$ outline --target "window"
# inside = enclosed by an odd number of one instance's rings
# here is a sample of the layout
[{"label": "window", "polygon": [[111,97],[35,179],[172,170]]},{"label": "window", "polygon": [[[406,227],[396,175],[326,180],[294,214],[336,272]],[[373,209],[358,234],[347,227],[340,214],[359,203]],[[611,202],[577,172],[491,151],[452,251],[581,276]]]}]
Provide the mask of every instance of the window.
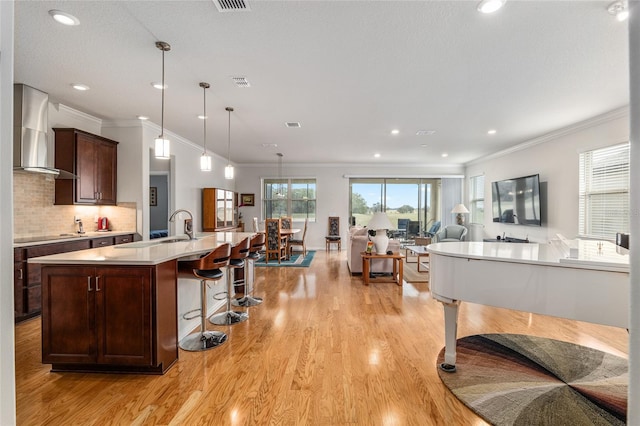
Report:
[{"label": "window", "polygon": [[470,223],[483,223],[484,219],[484,175],[471,177],[470,182]]},{"label": "window", "polygon": [[263,184],[263,206],[265,218],[278,218],[284,216],[292,216],[294,221],[302,221],[305,219],[312,221],[316,221],[316,180],[307,178],[278,178],[276,179],[264,179]]},{"label": "window", "polygon": [[439,193],[440,179],[412,178],[350,178],[350,210],[351,224],[362,226],[366,226],[375,212],[380,211],[386,212],[394,228],[392,232],[393,237],[410,238],[424,234],[439,218]]},{"label": "window", "polygon": [[630,200],[629,194],[630,176],[629,142],[609,147],[586,152],[580,154],[579,163],[579,235],[614,240],[616,232],[629,232],[629,222]]}]

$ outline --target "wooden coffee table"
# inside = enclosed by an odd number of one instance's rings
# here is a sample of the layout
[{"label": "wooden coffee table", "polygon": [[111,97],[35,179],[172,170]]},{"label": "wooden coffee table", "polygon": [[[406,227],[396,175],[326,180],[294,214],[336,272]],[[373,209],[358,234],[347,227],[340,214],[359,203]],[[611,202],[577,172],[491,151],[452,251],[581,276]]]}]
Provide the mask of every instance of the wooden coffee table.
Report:
[{"label": "wooden coffee table", "polygon": [[[405,248],[407,259],[407,263],[410,263],[408,259],[409,255],[409,252],[413,253],[417,258],[417,272],[429,272],[429,267],[427,262],[423,263],[421,261],[422,258],[426,258],[428,262],[429,254],[427,246],[417,245],[407,246]],[[425,269],[421,270],[422,265]]]},{"label": "wooden coffee table", "polygon": [[361,252],[362,262],[363,280],[365,285],[369,285],[370,281],[370,267],[372,259],[392,259],[393,263],[393,272],[392,279],[398,286],[402,286],[403,280],[403,260],[405,256],[399,253],[387,254],[381,254]]}]

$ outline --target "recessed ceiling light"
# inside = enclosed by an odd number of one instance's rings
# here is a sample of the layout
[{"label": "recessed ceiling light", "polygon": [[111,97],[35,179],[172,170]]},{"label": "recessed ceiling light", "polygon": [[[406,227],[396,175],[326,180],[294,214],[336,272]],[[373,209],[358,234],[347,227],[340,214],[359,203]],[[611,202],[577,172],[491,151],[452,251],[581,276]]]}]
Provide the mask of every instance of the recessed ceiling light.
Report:
[{"label": "recessed ceiling light", "polygon": [[50,16],[59,23],[69,26],[75,26],[80,24],[79,19],[72,15],[68,13],[58,10],[49,10]]},{"label": "recessed ceiling light", "polygon": [[496,130],[495,129],[491,129],[486,132],[490,135],[496,134]]},{"label": "recessed ceiling light", "polygon": [[443,153],[442,152],[441,157],[444,158],[448,157],[448,153]]},{"label": "recessed ceiling light", "polygon": [[401,132],[397,129],[393,129],[392,131],[391,129],[391,134],[393,135],[397,135]]},{"label": "recessed ceiling light", "polygon": [[416,133],[417,137],[418,136],[432,135],[436,133],[436,131],[434,130],[418,130]]},{"label": "recessed ceiling light", "polygon": [[483,13],[488,14],[493,13],[500,9],[504,4],[507,0],[483,0],[477,5],[477,10]]},{"label": "recessed ceiling light", "polygon": [[381,154],[379,153],[375,153],[374,156],[376,158],[380,158]]},{"label": "recessed ceiling light", "polygon": [[276,148],[278,145],[275,143],[264,143],[263,142],[262,147],[267,148]]},{"label": "recessed ceiling light", "polygon": [[421,144],[421,147],[424,148],[428,147],[428,145],[426,144]]},{"label": "recessed ceiling light", "polygon": [[144,121],[149,119],[149,117],[147,116],[139,115],[138,114],[137,119]]},{"label": "recessed ceiling light", "polygon": [[302,125],[298,122],[285,122],[285,126],[288,128],[300,128],[301,126]]},{"label": "recessed ceiling light", "polygon": [[89,86],[82,84],[78,83],[74,83],[70,86],[74,89],[80,91],[86,91],[90,89]]},{"label": "recessed ceiling light", "polygon": [[202,115],[198,115],[197,118],[203,120],[209,118],[206,116]]},{"label": "recessed ceiling light", "polygon": [[[161,82],[152,82],[151,85],[155,88],[161,90],[163,89],[163,86]],[[164,89],[168,88],[168,86],[166,83],[164,86]]]}]

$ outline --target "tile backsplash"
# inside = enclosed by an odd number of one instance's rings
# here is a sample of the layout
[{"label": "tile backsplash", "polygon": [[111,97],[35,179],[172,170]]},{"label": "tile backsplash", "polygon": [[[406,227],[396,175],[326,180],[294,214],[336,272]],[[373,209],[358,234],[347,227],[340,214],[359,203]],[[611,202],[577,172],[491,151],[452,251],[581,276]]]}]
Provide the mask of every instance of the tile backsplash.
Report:
[{"label": "tile backsplash", "polygon": [[54,205],[55,182],[53,176],[33,173],[14,172],[13,194],[14,212],[14,238],[55,235],[65,233],[74,233],[79,229],[74,222],[74,215],[82,220],[85,232],[91,232],[97,230],[97,225],[95,221],[97,217],[108,217],[111,231],[136,231],[136,203],[119,203],[115,206]]}]

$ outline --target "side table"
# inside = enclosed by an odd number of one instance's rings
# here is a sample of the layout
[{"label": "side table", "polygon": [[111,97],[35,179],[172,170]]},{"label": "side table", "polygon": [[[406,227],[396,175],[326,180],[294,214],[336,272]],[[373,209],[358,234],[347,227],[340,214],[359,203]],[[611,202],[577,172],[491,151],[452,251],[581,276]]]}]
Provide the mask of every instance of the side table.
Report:
[{"label": "side table", "polygon": [[398,286],[402,286],[403,280],[403,263],[404,255],[399,253],[387,254],[382,254],[361,252],[362,262],[363,280],[365,285],[369,285],[370,281],[370,267],[372,259],[392,259],[393,263],[393,274],[392,279]]}]

